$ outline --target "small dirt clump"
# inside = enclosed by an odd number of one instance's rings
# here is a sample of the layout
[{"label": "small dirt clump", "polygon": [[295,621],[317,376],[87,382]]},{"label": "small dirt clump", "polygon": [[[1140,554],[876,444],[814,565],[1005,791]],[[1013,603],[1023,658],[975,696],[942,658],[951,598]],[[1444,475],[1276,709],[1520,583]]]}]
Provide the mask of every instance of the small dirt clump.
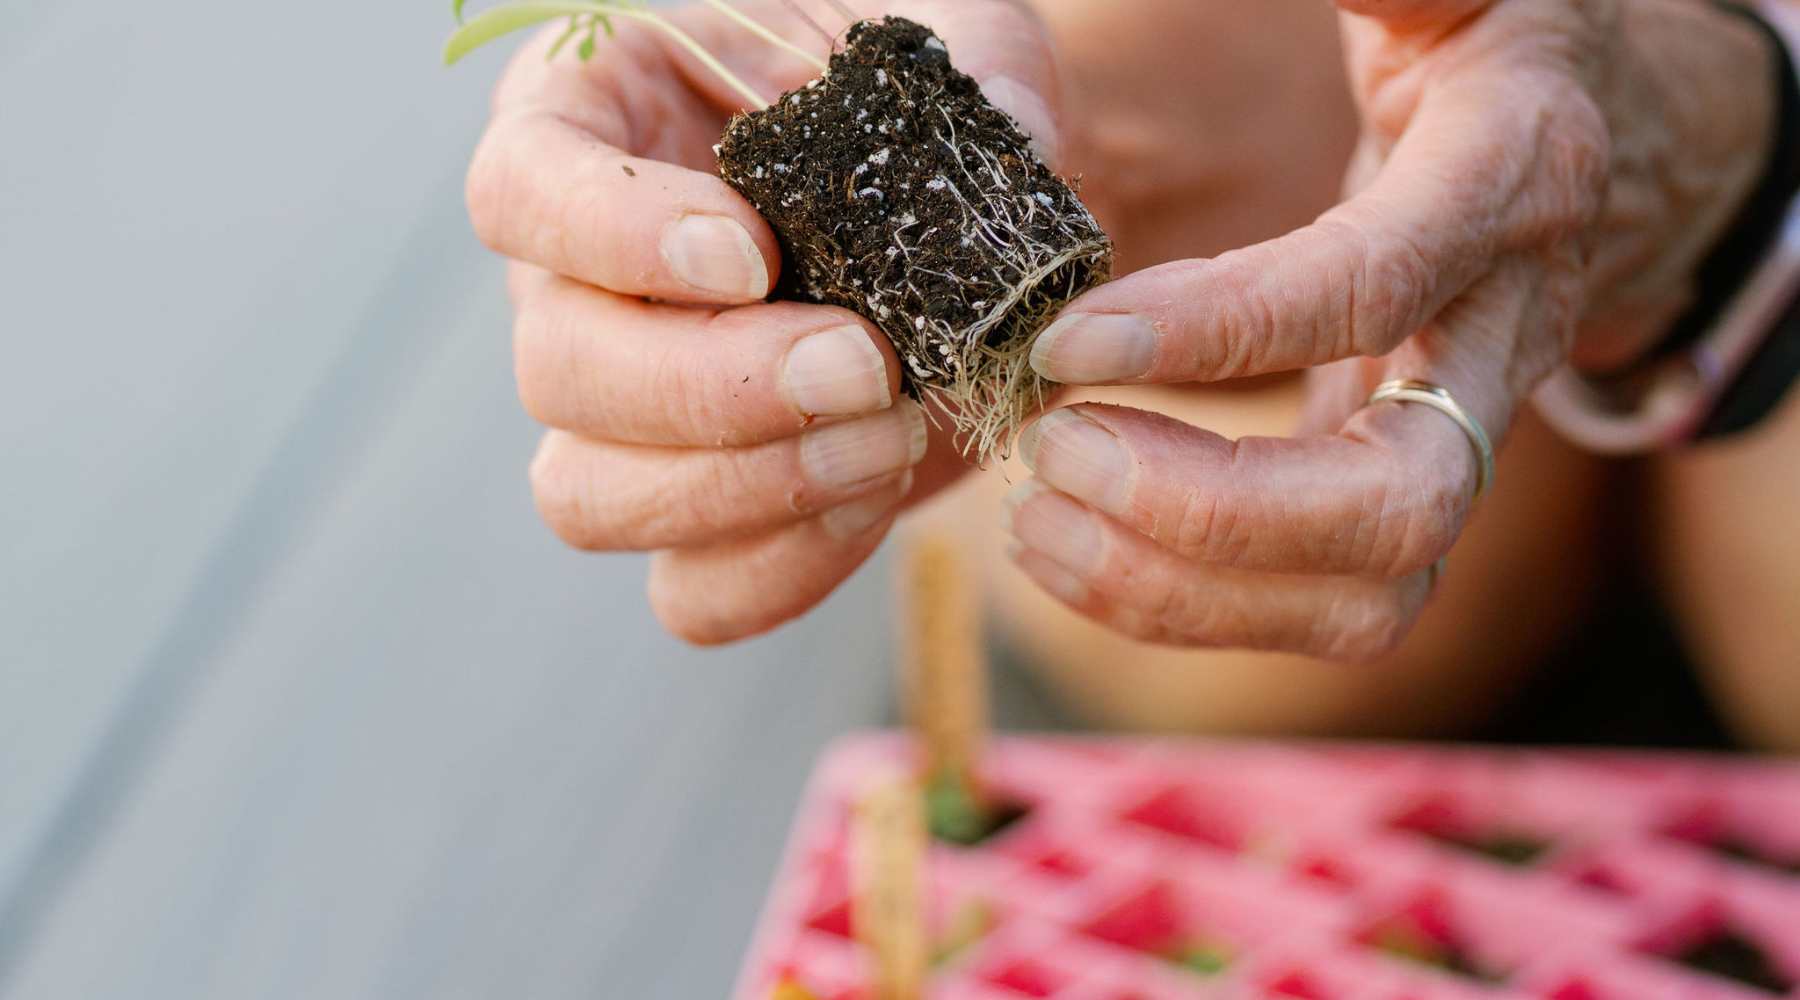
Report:
[{"label": "small dirt clump", "polygon": [[939,404],[962,438],[964,454],[982,460],[1006,448],[1013,430],[1041,401],[1045,384],[1028,365],[1029,346],[1065,303],[1109,277],[1113,246],[1072,189],[1040,160],[1012,119],[986,101],[974,80],[953,68],[946,46],[928,28],[900,17],[856,23],[824,76],[730,122],[717,152],[721,176],[768,219],[781,241],[787,262],[777,294],[850,309],[870,319],[888,336],[903,364],[905,389],[917,400]]}]

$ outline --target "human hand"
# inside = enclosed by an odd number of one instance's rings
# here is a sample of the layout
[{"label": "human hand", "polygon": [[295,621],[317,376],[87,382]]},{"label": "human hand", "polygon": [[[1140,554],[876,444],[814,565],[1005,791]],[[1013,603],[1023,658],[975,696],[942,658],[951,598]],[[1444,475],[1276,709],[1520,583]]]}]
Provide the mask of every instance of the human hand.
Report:
[{"label": "human hand", "polygon": [[1418,404],[1362,406],[1375,384],[1406,377],[1442,385],[1498,441],[1534,385],[1565,359],[1602,367],[1638,354],[1682,307],[1693,268],[1754,184],[1768,139],[1770,56],[1763,38],[1737,18],[1688,0],[1342,0],[1346,53],[1364,128],[1346,202],[1294,233],[1208,260],[1186,260],[1142,271],[1084,295],[1037,343],[1033,363],[1048,378],[1087,385],[1206,381],[1314,367],[1301,437],[1232,440],[1134,409],[1085,405],[1052,411],[1026,432],[1020,451],[1035,475],[1008,502],[1019,566],[1064,603],[1125,633],[1159,642],[1296,651],[1337,659],[1372,659],[1406,636],[1472,506],[1479,469],[1470,441],[1446,416]]},{"label": "human hand", "polygon": [[[963,467],[946,440],[927,457],[927,426],[920,407],[899,395],[899,366],[886,340],[869,323],[844,310],[788,302],[762,303],[780,269],[778,242],[756,211],[714,174],[711,148],[742,99],[660,32],[619,18],[591,60],[545,59],[555,29],[524,48],[498,86],[491,123],[469,171],[468,203],[476,231],[489,246],[512,260],[516,374],[524,407],[549,428],[530,470],[542,517],[569,544],[588,550],[650,550],[650,602],[669,630],[695,642],[723,642],[757,633],[802,613],[824,597],[873,552],[915,484],[942,483]],[[961,68],[1054,155],[1056,88],[1042,30],[1025,8],[1002,0],[922,0],[881,4],[866,14],[899,13],[936,28]],[[817,75],[813,65],[750,34],[712,8],[696,4],[668,15],[739,76],[769,98]],[[784,3],[739,5],[785,38],[823,56],[827,43]],[[845,26],[828,2],[803,4],[829,32]]]}]

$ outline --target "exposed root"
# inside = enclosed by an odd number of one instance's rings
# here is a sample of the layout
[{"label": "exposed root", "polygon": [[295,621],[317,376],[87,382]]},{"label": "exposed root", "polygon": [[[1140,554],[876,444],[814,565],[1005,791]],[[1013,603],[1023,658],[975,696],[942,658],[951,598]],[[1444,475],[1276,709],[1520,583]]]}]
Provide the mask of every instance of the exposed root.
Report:
[{"label": "exposed root", "polygon": [[1044,383],[1027,364],[1031,343],[1066,302],[1109,277],[1112,245],[1075,193],[1040,161],[1012,121],[985,101],[971,79],[952,69],[942,42],[921,26],[893,18],[856,25],[824,78],[783,96],[768,110],[734,118],[721,145],[721,174],[772,221],[792,263],[785,279],[800,297],[857,310],[886,332],[903,363],[906,389],[952,422],[964,455],[979,462],[1007,452],[1016,427],[1043,402]]}]

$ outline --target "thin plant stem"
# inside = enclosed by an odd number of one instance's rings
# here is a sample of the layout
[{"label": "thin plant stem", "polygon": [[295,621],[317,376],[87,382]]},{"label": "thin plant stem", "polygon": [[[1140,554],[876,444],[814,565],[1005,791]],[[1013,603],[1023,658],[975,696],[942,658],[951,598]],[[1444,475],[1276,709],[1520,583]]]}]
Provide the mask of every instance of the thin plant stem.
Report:
[{"label": "thin plant stem", "polygon": [[595,3],[586,5],[598,10],[606,7],[606,12],[646,22],[662,30],[680,45],[691,53],[706,67],[730,87],[748,100],[753,108],[766,107],[770,102],[725,66],[704,47],[679,27],[653,12],[634,8],[619,7],[615,5]]},{"label": "thin plant stem", "polygon": [[813,29],[827,43],[828,51],[836,52],[837,46],[837,37],[828,31],[801,6],[798,0],[782,0],[784,6],[790,10],[805,23]]},{"label": "thin plant stem", "polygon": [[727,0],[704,0],[707,4],[718,10],[727,17],[754,34],[773,45],[803,60],[821,72],[827,69],[827,63],[811,53],[787,40],[739,10]]},{"label": "thin plant stem", "polygon": [[489,10],[465,23],[452,37],[445,50],[446,62],[454,63],[472,49],[498,36],[531,24],[562,16],[595,15],[601,17],[620,17],[644,22],[667,34],[674,42],[694,56],[701,64],[755,108],[765,107],[770,102],[735,74],[685,31],[657,13],[639,6],[593,0],[519,0]]}]

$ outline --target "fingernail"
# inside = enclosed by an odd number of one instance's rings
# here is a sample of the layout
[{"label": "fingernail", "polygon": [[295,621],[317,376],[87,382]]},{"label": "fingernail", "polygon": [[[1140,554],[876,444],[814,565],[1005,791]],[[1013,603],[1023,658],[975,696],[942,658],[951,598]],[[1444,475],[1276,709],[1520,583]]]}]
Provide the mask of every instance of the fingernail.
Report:
[{"label": "fingernail", "polygon": [[1131,485],[1132,461],[1123,443],[1110,431],[1076,411],[1067,408],[1051,411],[1032,424],[1020,435],[1019,448],[1022,461],[1048,485],[1111,514],[1118,515],[1126,512]]},{"label": "fingernail", "polygon": [[857,326],[849,325],[809,335],[791,346],[784,362],[781,376],[790,400],[802,415],[849,415],[884,410],[892,404],[884,358],[864,330]]},{"label": "fingernail", "polygon": [[1007,76],[994,76],[979,85],[989,102],[1010,116],[1030,140],[1034,150],[1046,164],[1055,165],[1059,141],[1053,118],[1047,104],[1035,91]]},{"label": "fingernail", "polygon": [[1023,545],[1044,555],[1076,574],[1092,572],[1100,563],[1102,541],[1098,523],[1094,514],[1036,481],[1026,481],[1013,489],[1006,498],[1005,507],[1009,510],[1008,531]]},{"label": "fingernail", "polygon": [[820,523],[828,535],[839,540],[848,540],[864,533],[888,516],[910,492],[914,474],[909,468],[901,474],[894,484],[875,493],[830,509],[820,516]]},{"label": "fingernail", "polygon": [[1148,374],[1155,360],[1157,337],[1154,326],[1143,317],[1129,314],[1071,314],[1058,319],[1038,337],[1031,350],[1030,363],[1039,374],[1055,381],[1084,385],[1101,384],[1138,379]]},{"label": "fingernail", "polygon": [[813,485],[823,488],[844,488],[884,475],[895,473],[917,464],[924,457],[927,435],[924,413],[916,404],[905,401],[882,413],[809,431],[800,440],[800,462],[803,474]]},{"label": "fingernail", "polygon": [[761,299],[769,292],[769,281],[766,263],[748,231],[734,220],[720,216],[687,215],[668,225],[663,232],[660,247],[665,261],[677,279],[695,288],[714,295],[732,298]]}]

